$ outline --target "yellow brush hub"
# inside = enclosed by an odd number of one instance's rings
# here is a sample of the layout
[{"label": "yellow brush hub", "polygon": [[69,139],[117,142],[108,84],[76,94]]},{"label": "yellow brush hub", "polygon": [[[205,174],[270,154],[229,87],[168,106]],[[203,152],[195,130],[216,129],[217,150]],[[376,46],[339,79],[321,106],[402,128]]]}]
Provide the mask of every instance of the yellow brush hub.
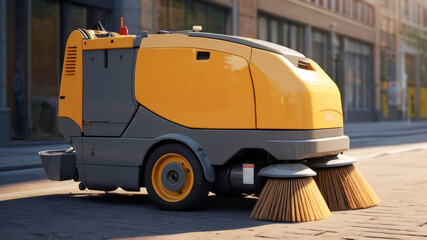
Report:
[{"label": "yellow brush hub", "polygon": [[[177,202],[182,200],[188,196],[192,189],[194,181],[194,175],[193,170],[190,164],[187,159],[180,155],[175,153],[171,153],[161,156],[157,161],[153,168],[152,172],[152,176],[151,178],[153,187],[158,196],[164,200],[168,202]],[[162,172],[166,165],[171,163],[176,163],[180,165],[183,169],[185,173],[185,181],[184,185],[180,190],[176,191],[170,191],[163,185],[161,176]]]}]

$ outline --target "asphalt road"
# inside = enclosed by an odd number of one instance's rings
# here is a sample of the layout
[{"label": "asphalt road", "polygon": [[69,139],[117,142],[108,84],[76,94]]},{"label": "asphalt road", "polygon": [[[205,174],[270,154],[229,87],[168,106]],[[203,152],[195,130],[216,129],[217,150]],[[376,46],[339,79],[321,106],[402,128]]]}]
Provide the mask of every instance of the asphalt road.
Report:
[{"label": "asphalt road", "polygon": [[382,200],[379,206],[361,210],[333,212],[332,217],[320,221],[300,223],[277,223],[250,219],[249,215],[256,200],[252,197],[240,198],[228,198],[218,197],[212,194],[202,210],[189,212],[175,212],[159,210],[150,201],[144,190],[138,193],[131,193],[118,190],[107,194],[97,191],[78,191],[78,184],[72,181],[56,182],[46,180],[42,168],[3,172],[0,173],[0,239],[108,239],[121,238],[194,239],[249,239],[256,238],[279,239],[361,239],[368,238],[391,239],[427,239],[427,143],[404,145],[391,145],[383,147],[359,148],[347,153],[360,159],[356,166],[372,186]]}]

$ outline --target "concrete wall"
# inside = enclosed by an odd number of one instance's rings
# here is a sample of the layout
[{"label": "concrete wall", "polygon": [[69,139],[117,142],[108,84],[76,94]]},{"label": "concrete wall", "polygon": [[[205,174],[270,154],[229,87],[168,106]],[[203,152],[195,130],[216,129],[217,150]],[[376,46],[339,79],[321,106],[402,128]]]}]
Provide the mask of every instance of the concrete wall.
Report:
[{"label": "concrete wall", "polygon": [[0,147],[8,144],[10,140],[10,111],[7,106],[6,93],[7,88],[6,83],[7,83],[6,78],[6,66],[7,62],[6,57],[6,13],[6,0],[0,0]]}]

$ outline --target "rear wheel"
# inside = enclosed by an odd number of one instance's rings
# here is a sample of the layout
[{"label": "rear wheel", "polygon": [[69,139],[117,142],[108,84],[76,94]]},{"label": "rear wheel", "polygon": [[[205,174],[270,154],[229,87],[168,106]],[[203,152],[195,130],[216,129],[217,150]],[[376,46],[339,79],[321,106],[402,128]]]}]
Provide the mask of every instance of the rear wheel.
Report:
[{"label": "rear wheel", "polygon": [[194,153],[186,146],[179,144],[167,144],[156,149],[151,155],[148,160],[145,170],[144,178],[148,194],[152,201],[161,208],[169,210],[181,210],[197,208],[201,202],[205,199],[208,193],[210,184],[205,180],[202,167]]}]

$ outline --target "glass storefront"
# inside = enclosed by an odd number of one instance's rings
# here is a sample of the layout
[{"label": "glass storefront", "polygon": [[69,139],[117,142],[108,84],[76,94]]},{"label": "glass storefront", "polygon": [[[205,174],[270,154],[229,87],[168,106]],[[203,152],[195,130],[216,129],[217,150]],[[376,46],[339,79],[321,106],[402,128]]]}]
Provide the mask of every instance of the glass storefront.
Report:
[{"label": "glass storefront", "polygon": [[420,99],[420,119],[427,119],[427,57],[424,57],[424,61],[422,62],[421,63],[421,74],[420,91],[419,95]]},{"label": "glass storefront", "polygon": [[87,5],[80,4],[69,1],[47,0],[32,0],[30,5],[25,1],[10,1],[8,3],[8,49],[8,58],[14,64],[8,64],[7,74],[8,88],[8,106],[11,110],[12,120],[12,139],[41,139],[59,136],[57,130],[57,110],[62,61],[66,42],[70,33],[77,28],[91,28],[97,21],[101,21],[106,29],[110,28],[110,10],[96,6],[93,1],[88,1]]},{"label": "glass storefront", "polygon": [[28,73],[27,59],[28,53],[28,25],[28,1],[22,1],[8,0],[6,5],[7,7],[7,57],[8,61],[7,66],[7,104],[11,112],[11,134],[13,139],[23,139],[28,138],[29,134],[27,125],[28,121],[28,83],[26,80]]},{"label": "glass storefront", "polygon": [[417,102],[416,97],[416,56],[411,54],[405,54],[405,74],[407,86],[407,101],[408,117],[411,119],[415,119],[416,117]]},{"label": "glass storefront", "polygon": [[31,57],[30,61],[31,65],[30,104],[30,136],[33,138],[42,138],[56,136],[56,122],[58,98],[58,54],[59,50],[58,45],[58,15],[59,5],[57,1],[41,0],[33,0],[31,6]]},{"label": "glass storefront", "polygon": [[390,51],[384,50],[380,52],[380,60],[381,58],[380,67],[381,91],[381,103],[382,115],[383,119],[392,119],[396,120],[398,117],[396,111],[393,115],[393,108],[400,109],[400,94],[399,87],[398,83],[396,79],[396,58],[394,53]]},{"label": "glass storefront", "polygon": [[231,30],[231,20],[229,19],[229,15],[230,10],[225,8],[199,1],[181,0],[161,0],[158,12],[158,23],[159,29],[168,30],[190,30],[195,25],[201,25],[204,32],[209,32],[226,34],[230,34]]}]

